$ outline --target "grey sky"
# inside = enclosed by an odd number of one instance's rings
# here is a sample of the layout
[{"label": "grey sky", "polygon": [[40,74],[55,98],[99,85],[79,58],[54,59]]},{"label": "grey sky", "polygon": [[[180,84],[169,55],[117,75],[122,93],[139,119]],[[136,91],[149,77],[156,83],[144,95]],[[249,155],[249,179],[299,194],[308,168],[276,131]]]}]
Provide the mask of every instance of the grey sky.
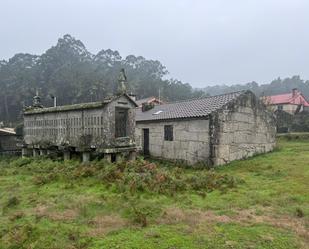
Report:
[{"label": "grey sky", "polygon": [[81,40],[91,53],[96,53],[101,49],[111,48],[119,51],[123,57],[130,54],[141,55],[147,58],[160,60],[170,71],[170,76],[189,83],[195,87],[217,84],[245,83],[254,80],[260,83],[266,83],[279,76],[284,77],[298,75],[309,80],[309,0],[122,0],[0,0],[0,59],[7,59],[19,52],[26,52],[36,54],[40,54],[56,43],[58,38],[68,33]]}]

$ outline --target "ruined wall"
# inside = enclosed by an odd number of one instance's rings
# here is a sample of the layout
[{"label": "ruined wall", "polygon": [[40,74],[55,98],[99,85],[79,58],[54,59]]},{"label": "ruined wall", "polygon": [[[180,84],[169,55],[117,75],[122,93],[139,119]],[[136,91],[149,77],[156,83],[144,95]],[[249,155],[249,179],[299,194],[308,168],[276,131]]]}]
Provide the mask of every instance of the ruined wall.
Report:
[{"label": "ruined wall", "polygon": [[235,160],[249,157],[259,153],[263,153],[271,151],[275,145],[276,126],[273,114],[267,111],[262,103],[252,94],[252,93],[248,92],[231,103],[211,115],[210,120],[211,155],[211,159],[214,165],[221,165]]},{"label": "ruined wall", "polygon": [[[146,123],[138,122],[136,126],[136,142],[138,146],[143,147],[143,129],[149,128],[149,145],[150,155],[154,157],[164,158],[176,160],[183,160],[190,164],[193,164],[202,161],[207,162],[209,158],[209,120],[197,119],[195,120],[164,122],[158,122]],[[164,141],[164,125],[173,125],[173,141]]]}]

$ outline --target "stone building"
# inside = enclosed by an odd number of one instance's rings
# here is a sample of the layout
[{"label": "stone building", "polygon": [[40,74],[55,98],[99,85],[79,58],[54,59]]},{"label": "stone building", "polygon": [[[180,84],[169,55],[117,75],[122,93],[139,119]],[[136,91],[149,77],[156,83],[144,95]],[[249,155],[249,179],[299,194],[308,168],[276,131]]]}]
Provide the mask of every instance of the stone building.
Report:
[{"label": "stone building", "polygon": [[0,154],[13,154],[20,153],[20,149],[17,145],[21,137],[22,136],[17,135],[13,128],[10,128],[0,127]]},{"label": "stone building", "polygon": [[267,111],[264,104],[250,91],[242,91],[215,96],[155,106],[151,110],[143,111],[138,108],[136,116],[136,141],[144,154],[156,157],[184,161],[189,164],[193,164],[201,162],[211,165],[218,165],[225,164],[234,160],[249,157],[259,153],[263,153],[271,151],[275,145],[276,126],[273,114]]},{"label": "stone building", "polygon": [[22,152],[24,156],[29,155],[44,155],[55,151],[63,153],[65,159],[69,159],[72,153],[77,154],[82,154],[84,161],[88,161],[91,153],[95,153],[103,155],[107,160],[116,161],[120,157],[127,157],[134,160],[136,150],[134,137],[135,127],[135,112],[136,104],[125,92],[98,102],[86,103],[45,108],[40,105],[40,98],[38,94],[34,98],[33,106],[24,110],[24,142]]},{"label": "stone building", "polygon": [[136,100],[137,105],[140,107],[142,107],[143,104],[152,105],[160,105],[165,103],[160,99],[153,96],[150,97]]}]

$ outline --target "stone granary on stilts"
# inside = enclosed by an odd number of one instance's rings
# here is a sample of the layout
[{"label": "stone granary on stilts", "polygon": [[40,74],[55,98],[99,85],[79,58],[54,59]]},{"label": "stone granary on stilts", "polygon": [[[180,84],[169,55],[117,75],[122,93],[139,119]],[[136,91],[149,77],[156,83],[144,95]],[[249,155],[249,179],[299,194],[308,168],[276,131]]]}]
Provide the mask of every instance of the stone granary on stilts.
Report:
[{"label": "stone granary on stilts", "polygon": [[22,156],[30,156],[45,155],[53,152],[62,153],[65,159],[69,159],[72,154],[81,154],[84,162],[89,161],[92,153],[99,154],[109,161],[116,161],[122,158],[135,159],[136,155],[136,149],[134,136],[135,132],[135,109],[137,105],[134,100],[126,92],[125,84],[126,78],[122,70],[122,75],[119,79],[119,90],[117,95],[105,99],[99,102],[96,102],[44,108],[40,103],[40,98],[38,94],[34,97],[33,106],[28,108],[24,112],[24,138],[22,152]]}]

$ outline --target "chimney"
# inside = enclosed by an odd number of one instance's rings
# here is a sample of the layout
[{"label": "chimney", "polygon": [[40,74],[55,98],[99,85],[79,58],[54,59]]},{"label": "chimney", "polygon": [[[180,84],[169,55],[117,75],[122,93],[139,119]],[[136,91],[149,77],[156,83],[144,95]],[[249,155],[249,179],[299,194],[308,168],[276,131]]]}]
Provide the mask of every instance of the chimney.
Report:
[{"label": "chimney", "polygon": [[149,103],[145,102],[146,103],[142,103],[142,112],[144,112],[149,110],[153,108],[154,108],[154,104],[153,103]]},{"label": "chimney", "polygon": [[298,92],[298,89],[297,88],[293,88],[292,91],[292,97],[296,97]]}]

